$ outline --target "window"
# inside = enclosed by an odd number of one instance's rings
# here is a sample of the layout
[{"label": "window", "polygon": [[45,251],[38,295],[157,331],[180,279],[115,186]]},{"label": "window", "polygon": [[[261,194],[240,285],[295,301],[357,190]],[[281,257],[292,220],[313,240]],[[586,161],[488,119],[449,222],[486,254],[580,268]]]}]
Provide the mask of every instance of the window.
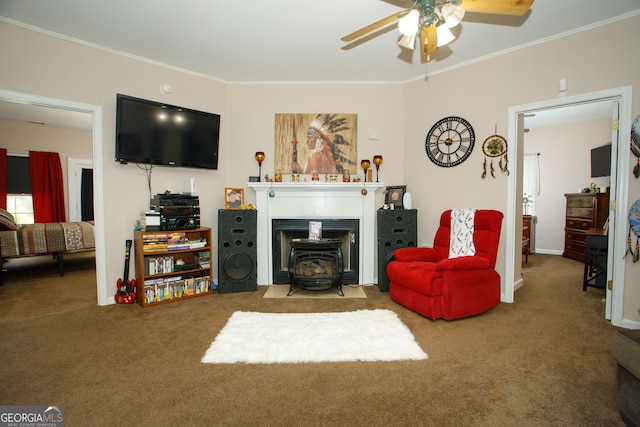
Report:
[{"label": "window", "polygon": [[538,153],[524,153],[523,174],[523,214],[535,216],[536,214],[536,200],[539,193],[539,157]]},{"label": "window", "polygon": [[8,155],[7,158],[7,209],[14,217],[18,224],[33,224],[34,220],[33,199],[32,201],[29,173],[29,156]]},{"label": "window", "polygon": [[11,213],[14,217],[16,222],[21,225],[34,223],[34,217],[32,196],[29,194],[7,194],[7,211]]}]

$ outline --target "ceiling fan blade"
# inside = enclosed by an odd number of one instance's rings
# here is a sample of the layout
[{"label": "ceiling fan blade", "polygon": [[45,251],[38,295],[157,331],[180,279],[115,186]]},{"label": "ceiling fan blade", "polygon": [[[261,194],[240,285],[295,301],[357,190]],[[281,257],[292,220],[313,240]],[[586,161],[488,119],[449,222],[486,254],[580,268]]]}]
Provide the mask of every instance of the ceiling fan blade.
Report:
[{"label": "ceiling fan blade", "polygon": [[345,42],[349,42],[359,38],[369,33],[392,23],[397,20],[401,18],[409,12],[409,9],[403,10],[380,20],[362,28],[348,35],[341,38],[341,40]]},{"label": "ceiling fan blade", "polygon": [[466,12],[471,12],[493,14],[507,15],[520,16],[525,14],[531,7],[534,1],[535,0],[463,0],[461,5]]}]

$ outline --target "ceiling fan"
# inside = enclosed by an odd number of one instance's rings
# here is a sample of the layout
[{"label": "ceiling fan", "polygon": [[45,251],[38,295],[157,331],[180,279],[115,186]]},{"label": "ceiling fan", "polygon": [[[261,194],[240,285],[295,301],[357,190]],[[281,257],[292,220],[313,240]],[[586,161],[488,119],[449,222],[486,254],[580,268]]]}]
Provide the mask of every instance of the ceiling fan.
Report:
[{"label": "ceiling fan", "polygon": [[419,33],[422,60],[428,62],[432,53],[436,52],[438,48],[452,41],[455,37],[450,30],[461,22],[466,12],[519,16],[524,15],[530,8],[534,0],[416,0],[412,6],[364,27],[340,39],[345,42],[350,42],[360,38],[376,30],[398,21],[398,28],[402,35],[398,43],[402,47],[413,50]]}]

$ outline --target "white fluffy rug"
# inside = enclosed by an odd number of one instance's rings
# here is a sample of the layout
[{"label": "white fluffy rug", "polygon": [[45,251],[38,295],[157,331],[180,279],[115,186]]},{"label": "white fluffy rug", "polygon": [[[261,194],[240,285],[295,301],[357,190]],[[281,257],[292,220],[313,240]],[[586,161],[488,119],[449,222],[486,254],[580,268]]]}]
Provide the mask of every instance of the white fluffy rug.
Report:
[{"label": "white fluffy rug", "polygon": [[201,363],[295,363],[318,362],[364,361],[422,360],[428,357],[416,342],[412,333],[401,321],[393,311],[377,309],[348,312],[324,313],[278,313],[234,312],[202,358]]}]

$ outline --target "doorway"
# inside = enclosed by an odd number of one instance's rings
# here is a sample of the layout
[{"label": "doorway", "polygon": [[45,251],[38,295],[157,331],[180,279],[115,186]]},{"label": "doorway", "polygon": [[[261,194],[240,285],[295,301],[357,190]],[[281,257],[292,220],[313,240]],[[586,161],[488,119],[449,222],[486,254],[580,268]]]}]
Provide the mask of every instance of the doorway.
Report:
[{"label": "doorway", "polygon": [[68,214],[69,222],[77,221],[94,220],[93,170],[93,159],[70,158],[70,156],[67,160],[67,168]]},{"label": "doorway", "polygon": [[616,166],[611,173],[611,200],[617,204],[617,210],[610,215],[609,246],[610,250],[608,276],[618,284],[614,291],[607,290],[606,318],[611,320],[612,324],[620,326],[622,322],[622,308],[623,304],[625,268],[624,262],[619,261],[617,254],[624,253],[624,246],[626,242],[626,231],[625,218],[627,210],[628,173],[617,173],[617,165],[627,165],[629,161],[629,151],[627,145],[617,136],[630,134],[631,125],[631,86],[626,86],[582,95],[562,98],[509,108],[508,125],[509,139],[514,147],[516,159],[513,173],[507,178],[507,199],[505,219],[506,234],[511,237],[506,242],[505,269],[505,283],[503,301],[513,303],[513,294],[518,283],[515,278],[520,276],[520,269],[516,262],[516,246],[519,242],[520,227],[518,223],[522,213],[522,195],[519,190],[522,185],[523,144],[524,132],[524,115],[543,110],[602,101],[610,101],[619,105],[619,117],[617,129],[612,130],[612,161]]},{"label": "doorway", "polygon": [[[525,114],[523,146],[523,178],[519,193],[523,198],[523,214],[532,216],[533,228],[529,231],[536,231],[539,238],[532,236],[531,249],[545,254],[562,255],[565,251],[566,202],[565,193],[579,193],[586,187],[610,188],[610,172],[594,176],[590,173],[591,149],[611,142],[612,115],[613,101],[608,100],[543,110]],[[581,238],[577,237],[575,250],[580,253]],[[611,164],[611,156],[607,155],[607,167]],[[580,262],[585,260],[582,254]],[[593,225],[601,227],[602,223]]]},{"label": "doorway", "polygon": [[102,188],[104,187],[103,171],[102,136],[102,107],[98,105],[85,104],[71,101],[16,92],[0,89],[0,101],[5,101],[84,113],[90,114],[92,119],[92,130],[93,162],[95,166],[93,173],[95,192],[94,204],[95,218],[95,245],[97,293],[97,299],[98,305],[106,305],[110,303],[107,291],[104,221],[104,201]]}]

